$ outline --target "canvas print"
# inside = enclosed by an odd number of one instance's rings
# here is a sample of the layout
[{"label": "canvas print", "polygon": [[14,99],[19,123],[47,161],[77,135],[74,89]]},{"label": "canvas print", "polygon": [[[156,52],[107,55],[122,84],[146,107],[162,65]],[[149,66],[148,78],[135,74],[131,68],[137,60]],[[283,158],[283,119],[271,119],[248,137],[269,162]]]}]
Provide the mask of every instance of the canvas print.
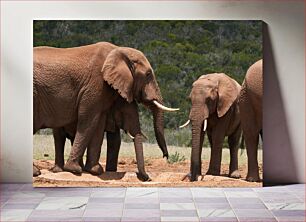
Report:
[{"label": "canvas print", "polygon": [[262,100],[263,92],[262,21],[174,20],[34,20],[33,28],[33,185],[39,187],[81,187],[96,186],[101,187],[124,186],[172,186],[243,187],[255,187],[262,186],[263,145],[262,136]]}]

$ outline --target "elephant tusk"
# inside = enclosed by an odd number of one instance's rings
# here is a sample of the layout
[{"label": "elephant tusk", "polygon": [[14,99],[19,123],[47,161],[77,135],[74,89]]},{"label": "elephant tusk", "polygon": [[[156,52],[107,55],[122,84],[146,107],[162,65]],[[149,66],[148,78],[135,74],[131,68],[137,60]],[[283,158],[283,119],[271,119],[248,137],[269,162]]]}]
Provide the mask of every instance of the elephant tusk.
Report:
[{"label": "elephant tusk", "polygon": [[135,137],[133,137],[127,130],[127,134],[133,141]]},{"label": "elephant tusk", "polygon": [[204,125],[203,130],[205,133],[207,126],[207,119],[204,120]]},{"label": "elephant tusk", "polygon": [[190,118],[188,121],[187,119],[187,122],[180,126],[179,127],[179,128],[183,128],[187,126],[190,122]]},{"label": "elephant tusk", "polygon": [[153,100],[153,103],[159,108],[165,111],[177,111],[180,109],[178,108],[169,108],[159,103],[155,100]]}]

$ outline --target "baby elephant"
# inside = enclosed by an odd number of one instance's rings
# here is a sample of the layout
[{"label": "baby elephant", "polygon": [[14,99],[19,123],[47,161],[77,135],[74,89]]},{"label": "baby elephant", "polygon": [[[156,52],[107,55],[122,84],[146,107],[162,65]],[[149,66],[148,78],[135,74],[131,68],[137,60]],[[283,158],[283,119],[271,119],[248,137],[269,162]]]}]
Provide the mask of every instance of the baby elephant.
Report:
[{"label": "baby elephant", "polygon": [[241,133],[239,110],[237,103],[237,99],[240,91],[240,85],[233,79],[223,73],[215,73],[211,74],[203,75],[193,83],[190,95],[192,106],[189,117],[189,119],[182,127],[187,126],[191,121],[192,127],[192,148],[190,173],[187,175],[191,181],[196,181],[201,174],[201,155],[205,131],[207,133],[211,147],[211,156],[209,168],[206,174],[213,175],[220,175],[222,151],[223,143],[225,136],[228,136],[228,141],[230,152],[230,157],[229,176],[233,178],[239,178],[240,176],[238,170],[238,146]]},{"label": "baby elephant", "polygon": [[[139,116],[138,111],[138,107],[136,102],[129,103],[120,98],[119,98],[115,104],[111,109],[107,116],[106,124],[107,138],[107,158],[106,171],[117,171],[118,155],[119,151],[121,142],[120,133],[120,129],[125,130],[134,141],[138,171],[137,177],[141,180],[146,181],[151,180],[145,171],[144,165],[143,146],[142,142],[143,138],[143,135],[140,128]],[[55,144],[55,165],[52,170],[54,172],[59,172],[63,171],[64,163],[64,147],[66,138],[70,139],[72,144],[75,136],[76,128],[76,124],[72,124],[67,126],[53,129],[53,132]],[[84,167],[82,159],[80,163],[84,171],[89,171],[88,166],[90,166],[90,157],[91,156],[87,155],[86,163]],[[94,135],[92,136],[104,136],[102,135]],[[94,155],[101,155],[98,153]]]}]

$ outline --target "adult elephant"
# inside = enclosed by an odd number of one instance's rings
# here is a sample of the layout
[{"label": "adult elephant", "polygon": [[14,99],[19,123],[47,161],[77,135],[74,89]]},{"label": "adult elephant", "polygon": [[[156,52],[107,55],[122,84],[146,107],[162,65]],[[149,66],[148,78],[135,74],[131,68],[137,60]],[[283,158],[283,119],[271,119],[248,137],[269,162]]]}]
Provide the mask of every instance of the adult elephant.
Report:
[{"label": "adult elephant", "polygon": [[251,65],[246,74],[239,97],[239,104],[241,119],[241,123],[246,145],[247,154],[248,158],[248,171],[247,175],[246,180],[252,182],[260,180],[259,174],[258,161],[258,153],[259,133],[262,139],[262,105],[263,85],[263,81],[262,60],[260,60],[255,63]]},{"label": "adult elephant", "polygon": [[211,74],[203,75],[193,83],[190,95],[192,106],[189,116],[189,120],[183,125],[181,127],[188,125],[190,121],[192,125],[192,148],[190,173],[187,175],[191,181],[196,181],[201,174],[201,155],[205,132],[206,130],[211,147],[211,157],[208,170],[206,174],[215,175],[220,175],[223,142],[225,137],[228,136],[228,140],[230,152],[230,156],[229,177],[238,178],[240,177],[238,170],[238,146],[241,133],[239,111],[237,103],[237,99],[240,91],[240,85],[233,79],[223,73],[215,73]]},{"label": "adult elephant", "polygon": [[[107,133],[107,156],[106,171],[117,171],[118,156],[121,142],[120,129],[122,129],[133,139],[135,148],[136,158],[138,169],[138,178],[144,181],[149,180],[149,177],[145,171],[143,153],[143,145],[142,143],[143,135],[141,131],[140,126],[138,110],[138,104],[134,101],[131,103],[126,102],[123,98],[118,98],[108,113],[106,123],[105,130]],[[53,133],[55,144],[55,164],[51,171],[55,172],[55,173],[63,171],[64,161],[64,149],[66,138],[70,140],[72,145],[74,140],[76,131],[76,124],[71,124],[65,127],[57,128],[53,129]],[[88,172],[88,161],[83,169]],[[166,149],[163,154],[164,157],[168,157],[168,153]],[[104,135],[100,135],[94,134],[95,137],[103,137]],[[80,160],[80,165],[83,166],[83,159]]]},{"label": "adult elephant", "polygon": [[87,166],[90,173],[97,175],[101,174],[103,170],[98,161],[103,138],[101,137],[93,137],[94,134],[102,135],[105,127],[106,114],[117,98],[122,97],[129,103],[135,100],[148,106],[152,111],[154,118],[154,128],[160,145],[165,151],[167,148],[164,138],[163,119],[163,109],[172,110],[163,106],[163,100],[151,66],[149,62],[142,52],[132,48],[124,47],[119,47],[110,43],[104,42],[94,44],[85,46],[70,48],[36,47],[34,49],[33,100],[34,104],[34,127],[33,125],[34,133],[41,128],[57,128],[66,126],[75,123],[77,124],[75,138],[68,160],[64,166],[65,170],[78,174],[82,174],[82,168],[79,163],[86,149],[88,154],[88,162]]}]

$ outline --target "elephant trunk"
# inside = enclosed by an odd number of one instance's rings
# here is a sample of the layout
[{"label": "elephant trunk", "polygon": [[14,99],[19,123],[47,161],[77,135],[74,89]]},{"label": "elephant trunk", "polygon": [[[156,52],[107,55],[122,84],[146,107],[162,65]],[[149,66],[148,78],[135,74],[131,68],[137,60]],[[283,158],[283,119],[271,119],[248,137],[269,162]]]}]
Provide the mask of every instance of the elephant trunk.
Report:
[{"label": "elephant trunk", "polygon": [[191,181],[196,181],[198,175],[201,175],[201,141],[200,143],[202,125],[202,121],[192,121],[192,143],[191,162],[191,166],[190,170],[191,174]]},{"label": "elephant trunk", "polygon": [[[169,154],[168,153],[167,147],[164,135],[164,117],[163,110],[153,104],[149,106],[149,107],[153,115],[153,121],[155,136],[158,144],[163,153],[163,157],[164,157],[168,158]],[[161,99],[157,102],[162,103],[162,101]]]},{"label": "elephant trunk", "polygon": [[191,162],[191,166],[190,170],[191,174],[191,181],[196,181],[198,175],[201,175],[201,156],[203,139],[204,133],[203,131],[205,131],[207,126],[207,119],[209,115],[208,108],[208,107],[202,104],[193,104],[193,106],[190,112],[189,119],[191,120],[192,128],[192,143]]}]

